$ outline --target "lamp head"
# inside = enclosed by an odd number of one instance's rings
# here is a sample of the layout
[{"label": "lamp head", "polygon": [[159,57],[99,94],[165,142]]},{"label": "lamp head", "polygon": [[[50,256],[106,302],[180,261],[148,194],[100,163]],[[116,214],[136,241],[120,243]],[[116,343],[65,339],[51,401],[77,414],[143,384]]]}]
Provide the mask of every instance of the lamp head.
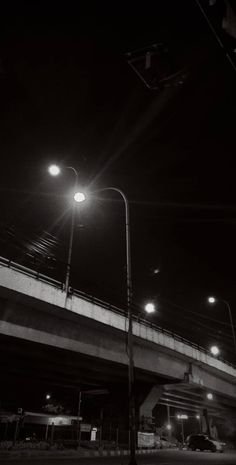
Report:
[{"label": "lamp head", "polygon": [[86,197],[84,193],[80,192],[76,192],[74,195],[74,200],[79,203],[80,203],[86,200]]},{"label": "lamp head", "polygon": [[48,167],[48,171],[51,176],[55,176],[59,175],[61,171],[59,166],[55,164],[53,164]]},{"label": "lamp head", "polygon": [[155,305],[152,303],[150,302],[145,305],[145,310],[147,313],[151,313],[155,312]]},{"label": "lamp head", "polygon": [[219,349],[217,346],[212,346],[210,349],[211,354],[215,356],[219,355],[220,350]]},{"label": "lamp head", "polygon": [[211,297],[207,297],[209,298],[207,299],[209,303],[214,304],[216,302],[216,298],[212,296],[209,296]]}]

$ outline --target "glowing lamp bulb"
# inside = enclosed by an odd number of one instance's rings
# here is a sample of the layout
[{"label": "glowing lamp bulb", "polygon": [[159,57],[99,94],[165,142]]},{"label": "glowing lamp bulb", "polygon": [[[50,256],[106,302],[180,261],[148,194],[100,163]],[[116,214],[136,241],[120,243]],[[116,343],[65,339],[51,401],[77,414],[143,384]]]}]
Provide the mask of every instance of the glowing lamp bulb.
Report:
[{"label": "glowing lamp bulb", "polygon": [[155,312],[155,307],[153,303],[147,303],[145,306],[145,310],[147,313],[151,313]]},{"label": "glowing lamp bulb", "polygon": [[56,176],[60,174],[60,169],[58,165],[52,164],[54,165],[50,165],[48,169],[49,174],[53,176]]},{"label": "glowing lamp bulb", "polygon": [[215,356],[219,355],[219,351],[220,352],[218,347],[216,346],[212,346],[210,349],[210,350],[213,356],[214,355]]},{"label": "glowing lamp bulb", "polygon": [[209,400],[213,400],[213,394],[211,393],[207,393],[207,399]]},{"label": "glowing lamp bulb", "polygon": [[84,201],[86,198],[84,194],[85,193],[80,192],[76,192],[74,195],[74,200],[79,203]]},{"label": "glowing lamp bulb", "polygon": [[216,299],[213,297],[211,295],[208,299],[208,302],[212,304],[216,302]]}]

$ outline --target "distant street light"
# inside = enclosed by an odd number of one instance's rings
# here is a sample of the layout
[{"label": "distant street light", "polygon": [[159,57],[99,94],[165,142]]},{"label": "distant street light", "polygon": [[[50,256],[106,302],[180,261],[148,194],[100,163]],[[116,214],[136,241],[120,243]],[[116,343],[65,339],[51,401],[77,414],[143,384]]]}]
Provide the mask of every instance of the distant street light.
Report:
[{"label": "distant street light", "polygon": [[184,420],[187,420],[188,419],[188,415],[184,414],[178,414],[177,417],[178,420],[181,420],[181,424],[182,436],[182,443],[184,447],[185,436],[184,433]]},{"label": "distant street light", "polygon": [[50,175],[55,176],[59,175],[61,170],[59,169],[61,168],[57,165],[53,164],[49,166],[48,171]]},{"label": "distant street light", "polygon": [[154,313],[156,309],[154,304],[150,302],[146,304],[144,308],[145,308],[145,310],[148,314],[153,313]]},{"label": "distant street light", "polygon": [[212,354],[212,355],[216,356],[219,355],[220,351],[218,347],[216,346],[211,346],[210,351]]},{"label": "distant street light", "polygon": [[[69,241],[68,255],[67,262],[66,273],[65,284],[65,288],[66,296],[68,296],[69,292],[70,273],[71,269],[71,265],[72,251],[74,231],[75,217],[75,202],[73,202],[71,216],[70,232]],[[73,171],[75,177],[74,188],[74,199],[76,202],[80,202],[85,200],[85,195],[81,193],[77,192],[78,177],[78,173],[76,169],[74,167],[70,166],[65,166],[66,169],[69,169]],[[49,166],[48,171],[52,176],[56,176],[60,174],[61,172],[61,168],[57,165],[54,164]]]},{"label": "distant street light", "polygon": [[177,419],[182,419],[180,420],[188,419],[188,415],[184,414],[178,414],[177,417]]},{"label": "distant street light", "polygon": [[196,416],[197,421],[198,419],[199,427],[199,431],[201,434],[201,417],[198,413]]},{"label": "distant street light", "polygon": [[50,394],[46,394],[46,400],[48,400],[52,397],[51,396]]},{"label": "distant street light", "polygon": [[213,394],[209,392],[208,394],[207,392],[207,399],[209,400],[213,400]]},{"label": "distant street light", "polygon": [[233,338],[235,350],[236,352],[236,339],[234,326],[231,309],[229,302],[223,299],[216,299],[215,297],[211,296],[209,298],[208,296],[208,301],[210,304],[214,304],[215,303],[220,302],[224,303],[227,308],[229,313],[229,317],[232,331]]},{"label": "distant street light", "polygon": [[169,432],[172,428],[172,425],[168,423],[166,426],[166,428]]}]

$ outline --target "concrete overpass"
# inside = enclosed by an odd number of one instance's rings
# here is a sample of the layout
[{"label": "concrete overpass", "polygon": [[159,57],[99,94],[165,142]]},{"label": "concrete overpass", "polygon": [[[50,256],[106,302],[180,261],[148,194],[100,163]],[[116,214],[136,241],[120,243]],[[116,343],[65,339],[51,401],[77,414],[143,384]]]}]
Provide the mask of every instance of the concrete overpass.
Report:
[{"label": "concrete overpass", "polygon": [[[128,321],[124,311],[92,297],[75,290],[67,297],[60,282],[55,281],[34,271],[0,257],[0,343],[6,348],[12,361],[25,347],[25,343],[29,347],[37,347],[44,360],[45,373],[50,372],[50,355],[54,350],[58,353],[57,364],[53,366],[54,371],[58,371],[57,376],[65,376],[67,383],[80,383],[82,377],[95,386],[114,381],[118,383],[127,378],[127,337]],[[140,413],[145,416],[150,416],[157,402],[189,410],[197,410],[206,406],[212,415],[216,415],[228,408],[236,407],[236,368],[225,361],[213,358],[206,350],[182,338],[146,321],[135,318],[133,326],[136,381],[147,385],[151,389],[145,400],[140,398]],[[2,366],[6,365],[6,370],[21,370],[14,363],[8,364],[5,358],[2,362]],[[215,402],[207,401],[206,391],[211,391],[215,397]],[[37,350],[26,356],[31,358],[30,366],[32,371],[32,356],[38,362]]]}]

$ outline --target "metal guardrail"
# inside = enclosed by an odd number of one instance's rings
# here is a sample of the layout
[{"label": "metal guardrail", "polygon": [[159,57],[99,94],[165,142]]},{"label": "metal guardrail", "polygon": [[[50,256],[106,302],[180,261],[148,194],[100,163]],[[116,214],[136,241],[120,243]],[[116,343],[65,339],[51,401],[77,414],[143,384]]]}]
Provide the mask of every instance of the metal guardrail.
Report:
[{"label": "metal guardrail", "polygon": [[[54,279],[41,273],[19,264],[9,259],[3,258],[5,257],[0,257],[0,265],[13,269],[41,281],[51,285],[59,289],[64,290],[64,283]],[[133,315],[133,321],[140,323],[145,326],[151,328],[160,332],[165,335],[170,337],[179,342],[181,342],[194,348],[208,355],[213,356],[208,350],[201,346],[175,333],[165,329],[138,316]],[[125,311],[111,304],[76,289],[71,288],[71,293],[76,296],[82,298],[87,301],[98,305],[119,315],[126,316]],[[220,357],[218,357],[218,361],[219,360],[228,365],[236,369],[236,366]]]}]

